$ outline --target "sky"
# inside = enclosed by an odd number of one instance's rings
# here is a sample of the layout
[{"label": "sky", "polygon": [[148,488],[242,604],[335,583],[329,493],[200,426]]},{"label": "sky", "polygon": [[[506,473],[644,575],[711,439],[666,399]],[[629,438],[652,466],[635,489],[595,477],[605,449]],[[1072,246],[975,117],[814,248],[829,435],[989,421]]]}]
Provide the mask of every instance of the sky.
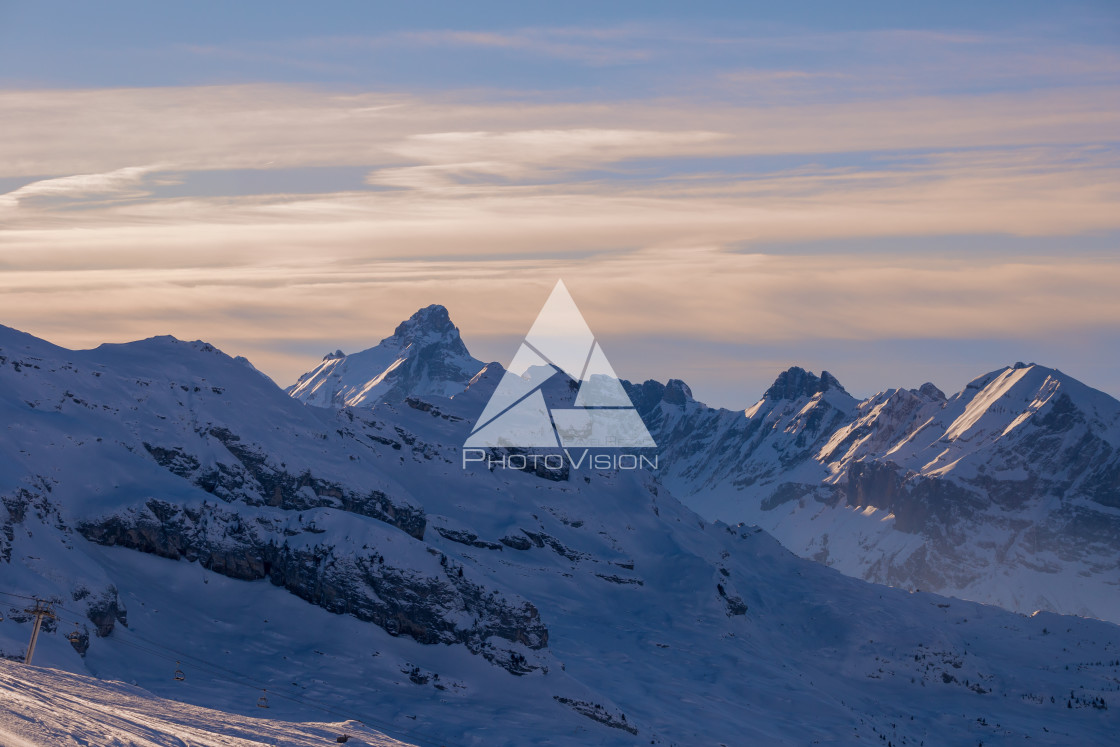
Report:
[{"label": "sky", "polygon": [[734,408],[748,407],[788,365],[832,372],[856,396],[932,381],[950,394],[981,374],[1020,361],[1042,363],[1120,397],[1120,6],[1113,2],[771,3],[731,2],[329,2],[0,2],[0,322],[75,349],[163,334],[204,340],[250,360],[284,386],[330,351],[369,348],[422,305],[445,304],[475,357],[507,363],[557,279],[562,277],[619,375],[632,380],[682,378],[704,402]]}]

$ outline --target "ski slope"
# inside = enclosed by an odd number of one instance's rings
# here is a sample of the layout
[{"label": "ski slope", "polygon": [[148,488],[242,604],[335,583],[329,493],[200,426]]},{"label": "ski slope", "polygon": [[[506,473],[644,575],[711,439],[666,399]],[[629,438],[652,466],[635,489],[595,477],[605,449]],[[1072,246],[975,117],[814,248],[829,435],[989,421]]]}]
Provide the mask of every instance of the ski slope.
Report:
[{"label": "ski slope", "polygon": [[307,747],[338,743],[339,736],[349,737],[345,744],[356,747],[394,747],[407,744],[389,738],[354,721],[336,723],[292,722],[249,717],[160,698],[137,686],[115,681],[104,681],[59,670],[0,660],[0,744],[4,747],[254,747],[262,746]]}]

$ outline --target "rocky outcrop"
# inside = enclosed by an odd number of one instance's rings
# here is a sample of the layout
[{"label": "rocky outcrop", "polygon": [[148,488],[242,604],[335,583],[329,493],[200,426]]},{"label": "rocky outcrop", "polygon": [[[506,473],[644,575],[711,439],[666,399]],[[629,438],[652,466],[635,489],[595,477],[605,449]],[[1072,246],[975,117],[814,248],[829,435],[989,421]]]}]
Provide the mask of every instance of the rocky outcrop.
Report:
[{"label": "rocky outcrop", "polygon": [[601,704],[562,696],[553,696],[557,702],[570,708],[577,713],[606,726],[628,732],[634,735],[638,735],[638,728],[628,723],[625,714],[618,712],[613,712]]},{"label": "rocky outcrop", "polygon": [[[86,616],[95,627],[97,637],[105,637],[110,635],[118,622],[127,628],[127,612],[120,598],[116,587],[111,585],[95,593],[83,585],[73,589],[72,598],[74,602],[83,602],[86,606]],[[88,648],[88,633],[85,637],[85,644]]]},{"label": "rocky outcrop", "polygon": [[764,393],[764,398],[770,400],[792,400],[802,397],[808,397],[831,390],[845,391],[838,380],[827,371],[822,371],[820,378],[800,367],[794,366],[781,373],[769,389]]},{"label": "rocky outcrop", "polygon": [[493,550],[503,550],[502,544],[479,539],[476,533],[465,530],[458,530],[441,527],[437,527],[436,530],[439,535],[451,541],[474,547]]},{"label": "rocky outcrop", "polygon": [[468,579],[443,556],[438,576],[425,575],[409,567],[393,565],[377,548],[350,549],[329,543],[290,542],[301,534],[316,534],[314,526],[299,532],[284,525],[282,515],[245,516],[219,504],[185,507],[154,499],[131,511],[80,524],[78,531],[89,540],[105,545],[122,546],[168,558],[195,561],[209,570],[243,580],[265,579],[327,610],[377,624],[393,635],[406,635],[424,644],[458,643],[516,675],[537,669],[516,647],[537,650],[546,648],[549,634],[534,606],[526,601],[513,601]]},{"label": "rocky outcrop", "polygon": [[526,537],[517,535],[507,535],[500,538],[500,542],[504,545],[516,550],[520,550],[522,551],[530,549],[533,545]]},{"label": "rocky outcrop", "polygon": [[249,505],[266,505],[291,510],[306,510],[319,507],[331,507],[380,520],[398,528],[419,539],[424,537],[426,518],[422,508],[393,500],[382,491],[357,492],[335,481],[315,476],[308,470],[295,474],[275,465],[262,448],[245,442],[236,434],[223,427],[210,427],[205,434],[217,440],[238,461],[235,465],[220,463],[203,469],[199,459],[180,448],[163,448],[144,443],[145,450],[163,467],[227,502],[238,500]]}]

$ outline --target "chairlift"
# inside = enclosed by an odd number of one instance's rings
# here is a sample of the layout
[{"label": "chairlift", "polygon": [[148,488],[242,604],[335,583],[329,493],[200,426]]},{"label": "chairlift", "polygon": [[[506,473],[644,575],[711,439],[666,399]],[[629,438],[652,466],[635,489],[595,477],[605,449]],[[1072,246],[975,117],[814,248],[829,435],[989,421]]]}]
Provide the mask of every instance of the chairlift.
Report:
[{"label": "chairlift", "polygon": [[257,703],[257,707],[262,708],[269,708],[267,697],[267,690],[263,688],[262,692],[262,696],[258,699]]},{"label": "chairlift", "polygon": [[75,629],[66,636],[68,641],[72,644],[76,646],[80,644],[81,640],[81,635],[78,628],[79,625],[76,621],[74,624]]},{"label": "chairlift", "polygon": [[176,669],[173,676],[174,680],[178,681],[182,681],[185,679],[185,675],[180,666],[180,661],[176,661]]}]

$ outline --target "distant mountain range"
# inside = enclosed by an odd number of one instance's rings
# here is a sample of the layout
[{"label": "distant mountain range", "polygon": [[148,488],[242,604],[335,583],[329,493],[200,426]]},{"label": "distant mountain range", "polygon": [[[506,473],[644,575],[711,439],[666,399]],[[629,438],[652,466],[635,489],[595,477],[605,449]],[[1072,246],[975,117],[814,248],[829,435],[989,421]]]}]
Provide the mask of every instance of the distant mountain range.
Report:
[{"label": "distant mountain range", "polygon": [[[858,578],[905,588],[930,590],[1028,613],[1039,609],[1120,621],[1120,402],[1054,369],[1019,363],[977,378],[950,398],[930,382],[916,389],[891,389],[859,402],[827,370],[819,377],[796,366],[781,373],[759,401],[741,412],[709,407],[695,400],[684,381],[623,383],[659,446],[662,482],[684,503],[708,519],[759,525],[799,555],[817,560]],[[376,347],[352,355],[332,354],[286,391],[309,404],[372,407],[411,396],[456,395],[485,367],[469,354],[442,306],[421,310]],[[503,371],[499,363],[485,366],[491,377]]]},{"label": "distant mountain range", "polygon": [[[251,715],[266,688],[275,719],[298,721],[358,719],[395,738],[418,744],[806,744],[818,740],[919,744],[1024,741],[1039,744],[1107,743],[1114,735],[1120,628],[1110,623],[1042,613],[1029,618],[989,606],[867,583],[791,554],[760,528],[705,521],[673,496],[691,486],[693,499],[799,522],[818,511],[849,517],[856,532],[873,520],[888,537],[927,546],[928,563],[943,562],[931,537],[1000,529],[990,517],[1032,505],[982,491],[993,473],[1043,486],[1074,485],[1038,516],[1038,527],[1067,510],[1112,517],[1105,475],[1111,399],[1034,367],[1012,368],[947,401],[928,388],[856,404],[832,378],[791,370],[751,410],[735,413],[705,408],[677,381],[629,386],[659,445],[661,473],[577,466],[557,472],[461,466],[461,447],[504,370],[472,360],[443,309],[429,306],[371,352],[330,356],[305,392],[328,407],[310,406],[288,395],[246,361],[201,343],[165,337],[75,352],[0,326],[0,657],[23,658],[32,625],[29,596],[49,601],[61,619],[45,621],[34,663],[138,684],[157,696]],[[916,480],[898,475],[892,521],[865,496],[881,483],[852,478],[893,452],[901,469],[924,459],[922,433],[968,438]],[[1116,571],[1042,549],[1035,573],[1048,574],[1043,557],[1103,588]],[[838,520],[828,524],[832,563],[843,544]],[[1053,525],[1054,541],[1072,544],[1073,527]],[[1052,396],[1023,404],[1027,384]],[[928,500],[930,507],[906,520],[902,509]],[[558,381],[546,397],[575,396]],[[887,558],[881,537],[866,556]],[[981,458],[986,471],[955,471]]]},{"label": "distant mountain range", "polygon": [[648,383],[631,389],[662,450],[662,481],[688,505],[707,517],[760,525],[795,552],[865,580],[973,599],[1028,613],[1040,609],[1120,621],[1120,402],[1053,369],[1019,363],[978,377],[950,398],[928,383],[917,389],[892,389],[858,402],[826,372],[819,378],[796,367],[784,372],[758,402],[744,411],[715,410],[693,400],[683,382]]}]

